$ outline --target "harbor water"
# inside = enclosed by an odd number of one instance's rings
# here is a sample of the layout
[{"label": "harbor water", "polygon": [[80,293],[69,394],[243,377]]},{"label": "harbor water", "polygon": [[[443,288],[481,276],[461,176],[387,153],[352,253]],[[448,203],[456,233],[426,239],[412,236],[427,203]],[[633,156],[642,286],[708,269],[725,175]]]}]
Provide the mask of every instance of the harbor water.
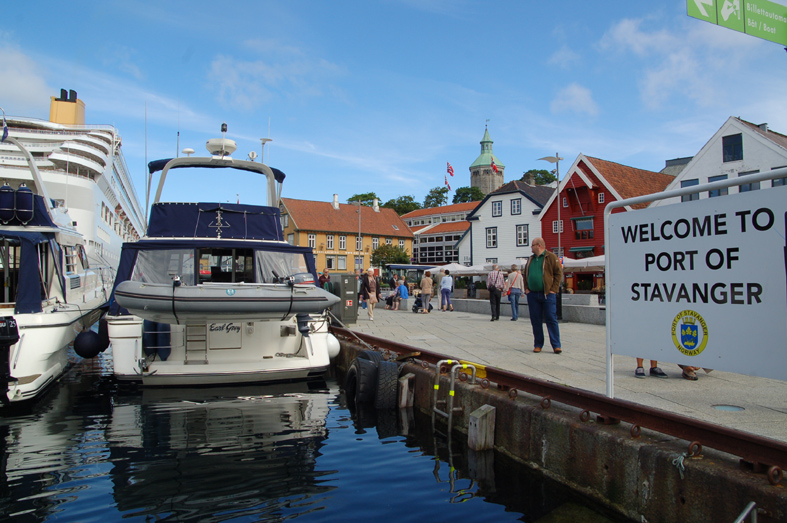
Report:
[{"label": "harbor water", "polygon": [[0,493],[0,520],[19,522],[62,521],[70,522],[117,521],[338,521],[506,521],[551,522],[574,521],[623,521],[593,506],[589,501],[494,452],[470,453],[460,440],[449,442],[432,433],[430,418],[398,411],[351,412],[345,405],[336,377],[325,381],[249,387],[187,389],[138,389],[118,385],[111,376],[111,353],[90,361],[81,361],[44,397],[25,412],[3,410],[0,420]]}]

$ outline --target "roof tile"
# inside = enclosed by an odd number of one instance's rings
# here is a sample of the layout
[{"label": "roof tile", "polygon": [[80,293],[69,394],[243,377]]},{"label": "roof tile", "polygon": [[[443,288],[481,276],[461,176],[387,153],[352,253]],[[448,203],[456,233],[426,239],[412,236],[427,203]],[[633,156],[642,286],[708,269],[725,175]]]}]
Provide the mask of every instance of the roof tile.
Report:
[{"label": "roof tile", "polygon": [[[339,204],[339,209],[334,209],[332,203],[285,198],[281,198],[282,203],[299,230],[357,234],[359,226],[358,205],[350,204]],[[371,207],[361,205],[361,215],[360,224],[363,234],[377,235],[390,237],[409,238],[413,237],[411,230],[393,209],[380,207],[378,213]]]}]

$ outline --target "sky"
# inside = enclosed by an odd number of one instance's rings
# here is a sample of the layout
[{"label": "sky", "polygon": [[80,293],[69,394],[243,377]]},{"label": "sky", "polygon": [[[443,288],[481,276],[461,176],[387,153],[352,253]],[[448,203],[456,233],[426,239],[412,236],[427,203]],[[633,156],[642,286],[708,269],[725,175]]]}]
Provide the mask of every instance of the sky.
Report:
[{"label": "sky", "polygon": [[[146,161],[172,157],[188,146],[202,155],[207,139],[220,136],[221,122],[228,123],[228,136],[239,144],[235,157],[244,160],[249,152],[261,153],[261,137],[273,139],[265,148],[265,162],[287,173],[282,196],[329,202],[336,193],[341,203],[354,194],[375,192],[382,202],[408,194],[421,203],[431,188],[444,186],[448,161],[456,173],[447,180],[453,190],[470,185],[469,167],[477,157],[486,125],[508,182],[530,170],[554,168],[538,158],[560,154],[563,175],[580,153],[643,169],[660,171],[668,159],[695,155],[731,115],[787,134],[787,54],[781,45],[688,17],[686,0],[589,2],[585,1],[366,0],[362,1],[280,0],[224,1],[41,1],[0,3],[0,106],[10,115],[48,119],[50,96],[59,96],[61,88],[75,90],[86,105],[86,123],[115,125],[123,139],[123,150],[140,200],[144,202]],[[166,198],[185,201],[236,201],[265,204],[257,186],[242,179],[181,180],[168,180]]]}]

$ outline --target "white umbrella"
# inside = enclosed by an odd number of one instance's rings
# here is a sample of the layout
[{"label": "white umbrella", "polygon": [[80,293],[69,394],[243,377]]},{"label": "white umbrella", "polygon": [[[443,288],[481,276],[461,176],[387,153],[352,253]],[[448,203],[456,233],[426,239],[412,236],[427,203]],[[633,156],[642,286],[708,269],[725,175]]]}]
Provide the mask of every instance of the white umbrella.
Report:
[{"label": "white umbrella", "polygon": [[564,272],[601,272],[605,271],[605,255],[601,255],[599,256],[591,257],[580,259],[563,258],[563,264]]},{"label": "white umbrella", "polygon": [[467,266],[456,263],[452,263],[441,266],[439,266],[428,269],[433,273],[437,273],[441,270],[448,270],[450,275],[458,276],[479,275],[485,274],[489,271],[485,270],[483,265]]}]

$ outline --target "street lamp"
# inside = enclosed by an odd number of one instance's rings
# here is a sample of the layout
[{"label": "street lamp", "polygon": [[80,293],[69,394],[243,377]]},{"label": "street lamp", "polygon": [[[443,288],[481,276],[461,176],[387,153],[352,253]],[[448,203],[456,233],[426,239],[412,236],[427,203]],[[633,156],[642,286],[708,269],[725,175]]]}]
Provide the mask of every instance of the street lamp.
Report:
[{"label": "street lamp", "polygon": [[[358,205],[358,209],[357,211],[359,219],[358,232],[358,238],[356,241],[356,250],[358,250],[360,255],[361,261],[360,267],[358,267],[358,257],[356,257],[356,268],[360,268],[363,273],[363,248],[361,232],[361,202],[359,198],[357,201]],[[360,249],[358,243],[358,242],[360,239]]]},{"label": "street lamp", "polygon": [[560,216],[560,209],[562,205],[560,194],[559,161],[564,159],[556,152],[556,155],[539,158],[541,160],[556,164],[557,188],[557,192],[558,224],[557,228],[558,234],[558,256],[562,257],[561,233],[562,227]]}]

